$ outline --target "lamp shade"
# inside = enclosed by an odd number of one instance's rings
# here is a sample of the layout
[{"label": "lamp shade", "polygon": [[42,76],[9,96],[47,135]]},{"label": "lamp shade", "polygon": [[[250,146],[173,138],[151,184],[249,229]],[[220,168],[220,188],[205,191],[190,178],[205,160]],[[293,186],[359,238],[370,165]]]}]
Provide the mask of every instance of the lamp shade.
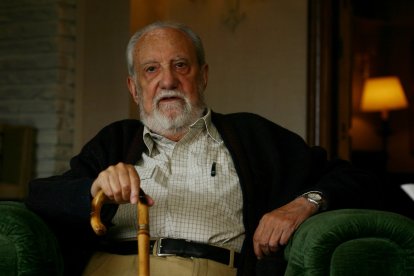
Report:
[{"label": "lamp shade", "polygon": [[365,81],[363,91],[361,103],[361,110],[367,112],[374,112],[376,111],[387,112],[391,110],[402,109],[408,107],[408,102],[403,90],[401,83],[398,77],[394,76],[383,77],[369,78]]}]

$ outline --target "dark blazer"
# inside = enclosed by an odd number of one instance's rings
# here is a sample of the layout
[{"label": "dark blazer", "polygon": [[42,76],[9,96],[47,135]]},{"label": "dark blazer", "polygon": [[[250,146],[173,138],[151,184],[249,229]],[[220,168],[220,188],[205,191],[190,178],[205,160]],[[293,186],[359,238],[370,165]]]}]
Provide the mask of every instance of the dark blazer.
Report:
[{"label": "dark blazer", "polygon": [[[244,223],[246,231],[246,237],[242,250],[242,266],[239,270],[239,275],[255,275],[257,261],[253,251],[252,238],[259,221],[264,214],[289,202],[304,192],[311,190],[322,190],[328,201],[328,209],[370,207],[366,200],[367,196],[366,188],[373,180],[369,175],[355,169],[347,162],[340,160],[328,161],[324,150],[318,147],[309,147],[300,136],[257,115],[246,113],[224,114],[212,113],[212,119],[232,157],[239,177],[243,197]],[[98,238],[94,236],[89,226],[90,204],[91,199],[90,188],[98,174],[109,166],[121,162],[136,164],[145,148],[143,141],[143,124],[136,120],[123,120],[111,124],[104,128],[90,141],[86,144],[78,155],[72,158],[69,171],[59,176],[33,180],[30,184],[30,192],[26,203],[28,207],[43,217],[53,228],[61,243],[69,274],[79,274],[95,247]],[[115,213],[117,206],[105,206],[103,213],[104,220],[109,222]]]}]

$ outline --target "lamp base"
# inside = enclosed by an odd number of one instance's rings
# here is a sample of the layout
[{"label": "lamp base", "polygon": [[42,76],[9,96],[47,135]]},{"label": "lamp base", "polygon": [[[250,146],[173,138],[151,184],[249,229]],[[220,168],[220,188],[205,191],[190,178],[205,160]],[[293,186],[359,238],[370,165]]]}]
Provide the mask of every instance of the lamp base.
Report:
[{"label": "lamp base", "polygon": [[384,155],[385,161],[385,168],[389,157],[388,148],[388,144],[389,136],[390,136],[392,132],[389,121],[388,119],[381,118],[381,125],[380,132],[379,130],[382,140],[382,150]]}]

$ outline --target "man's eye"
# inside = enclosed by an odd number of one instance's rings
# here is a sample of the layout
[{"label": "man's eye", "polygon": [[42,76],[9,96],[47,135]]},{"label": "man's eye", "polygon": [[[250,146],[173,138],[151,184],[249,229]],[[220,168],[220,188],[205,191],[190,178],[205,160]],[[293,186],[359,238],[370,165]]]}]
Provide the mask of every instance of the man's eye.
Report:
[{"label": "man's eye", "polygon": [[176,67],[179,68],[183,68],[187,66],[188,65],[184,62],[178,62],[177,64],[176,62]]},{"label": "man's eye", "polygon": [[147,72],[151,73],[156,71],[156,67],[154,66],[150,66],[146,68],[145,71],[146,72]]},{"label": "man's eye", "polygon": [[188,63],[186,62],[178,62],[176,63],[175,64],[175,68],[177,71],[178,72],[183,73],[187,73],[189,71],[190,67]]}]

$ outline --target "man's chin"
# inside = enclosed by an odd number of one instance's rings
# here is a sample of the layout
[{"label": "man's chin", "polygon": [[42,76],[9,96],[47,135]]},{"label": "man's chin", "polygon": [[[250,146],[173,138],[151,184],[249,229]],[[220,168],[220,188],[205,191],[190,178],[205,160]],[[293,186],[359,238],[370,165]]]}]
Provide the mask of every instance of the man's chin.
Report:
[{"label": "man's chin", "polygon": [[170,105],[169,108],[160,108],[160,106],[154,110],[151,114],[144,112],[141,113],[141,119],[148,128],[157,133],[163,135],[169,135],[176,134],[182,132],[186,132],[189,126],[197,120],[202,114],[204,107],[199,107],[189,108],[189,110],[186,110],[185,106]]},{"label": "man's chin", "polygon": [[185,106],[186,102],[184,99],[177,97],[168,97],[170,98],[165,98],[161,99],[156,103],[157,109],[162,111],[165,110],[173,110],[177,109],[182,110]]},{"label": "man's chin", "polygon": [[166,130],[170,130],[176,128],[180,128],[187,124],[188,117],[188,113],[186,117],[185,113],[184,115],[182,110],[172,110],[164,111],[158,110],[158,112],[149,116],[146,116],[147,122],[150,122],[151,127],[152,126],[156,125],[158,129],[160,127]]},{"label": "man's chin", "polygon": [[183,108],[168,108],[162,109],[161,107],[158,112],[158,116],[174,121],[176,119],[183,116],[184,112],[182,109]]}]

